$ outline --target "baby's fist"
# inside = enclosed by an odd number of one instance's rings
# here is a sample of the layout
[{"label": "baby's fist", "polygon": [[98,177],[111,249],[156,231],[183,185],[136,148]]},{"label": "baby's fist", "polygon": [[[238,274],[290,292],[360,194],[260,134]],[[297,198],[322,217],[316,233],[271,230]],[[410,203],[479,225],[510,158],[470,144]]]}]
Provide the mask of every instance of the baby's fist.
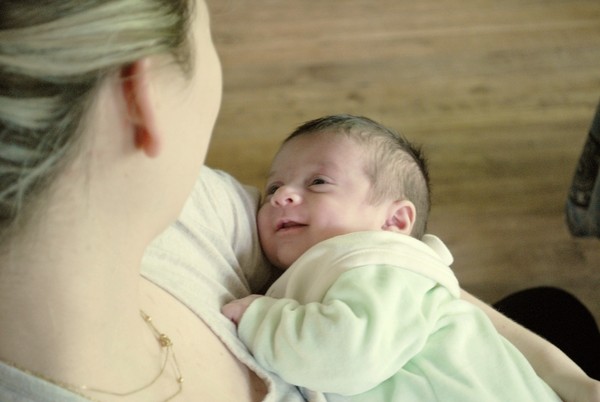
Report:
[{"label": "baby's fist", "polygon": [[226,304],[221,308],[221,312],[228,318],[237,325],[239,324],[243,315],[251,303],[258,298],[262,296],[259,295],[249,295],[249,296],[239,299],[233,301]]}]

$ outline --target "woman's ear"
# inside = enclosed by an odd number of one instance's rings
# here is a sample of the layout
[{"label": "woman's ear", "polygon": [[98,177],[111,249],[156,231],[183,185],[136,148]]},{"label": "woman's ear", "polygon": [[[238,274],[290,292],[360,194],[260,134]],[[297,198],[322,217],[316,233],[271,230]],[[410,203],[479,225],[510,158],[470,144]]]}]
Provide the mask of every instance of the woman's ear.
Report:
[{"label": "woman's ear", "polygon": [[416,209],[413,203],[407,200],[397,200],[392,203],[388,217],[381,229],[409,235],[411,234],[416,218]]},{"label": "woman's ear", "polygon": [[154,109],[151,101],[149,72],[150,66],[150,61],[146,58],[135,62],[121,69],[121,75],[122,89],[127,107],[129,122],[133,127],[134,136],[133,140],[136,148],[143,151],[147,156],[153,158],[159,155],[161,148],[160,136],[155,123]]}]

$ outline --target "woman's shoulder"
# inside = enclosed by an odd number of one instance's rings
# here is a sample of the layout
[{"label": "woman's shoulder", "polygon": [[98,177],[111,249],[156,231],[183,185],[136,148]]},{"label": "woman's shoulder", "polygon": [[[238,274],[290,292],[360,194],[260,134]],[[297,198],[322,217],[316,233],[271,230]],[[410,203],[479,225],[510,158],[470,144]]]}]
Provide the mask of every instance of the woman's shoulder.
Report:
[{"label": "woman's shoulder", "polygon": [[142,304],[152,317],[155,324],[170,337],[184,383],[182,400],[206,400],[239,402],[243,401],[284,402],[299,402],[303,400],[296,388],[260,368],[250,354],[235,335],[235,330],[223,316],[221,320],[211,314],[199,315],[172,295],[147,280],[142,289]]},{"label": "woman's shoulder", "polygon": [[4,363],[0,362],[0,400],[3,402],[46,402],[60,401],[71,402],[89,402],[89,400],[81,396],[31,374]]},{"label": "woman's shoulder", "polygon": [[260,193],[256,188],[242,184],[234,177],[224,171],[213,169],[207,166],[203,166],[195,185],[191,197],[192,203],[209,204],[215,209],[220,210],[227,208],[245,211],[257,209],[260,199]]}]

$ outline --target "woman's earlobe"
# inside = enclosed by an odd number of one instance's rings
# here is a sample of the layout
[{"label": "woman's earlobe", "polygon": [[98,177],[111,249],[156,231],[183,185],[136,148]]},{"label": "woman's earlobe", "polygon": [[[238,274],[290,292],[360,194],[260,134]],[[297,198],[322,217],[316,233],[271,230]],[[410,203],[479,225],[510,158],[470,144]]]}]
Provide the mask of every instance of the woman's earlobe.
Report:
[{"label": "woman's earlobe", "polygon": [[147,156],[152,158],[156,157],[160,154],[161,148],[160,134],[157,129],[154,119],[155,118],[153,105],[151,100],[149,76],[150,63],[148,59],[142,59],[122,68],[121,73],[121,86],[127,109],[128,122],[132,125],[133,138],[132,139],[136,148],[144,152]]},{"label": "woman's earlobe", "polygon": [[160,153],[160,147],[158,138],[150,133],[142,127],[136,127],[134,142],[136,148],[142,150],[148,157],[152,158],[157,157]]}]

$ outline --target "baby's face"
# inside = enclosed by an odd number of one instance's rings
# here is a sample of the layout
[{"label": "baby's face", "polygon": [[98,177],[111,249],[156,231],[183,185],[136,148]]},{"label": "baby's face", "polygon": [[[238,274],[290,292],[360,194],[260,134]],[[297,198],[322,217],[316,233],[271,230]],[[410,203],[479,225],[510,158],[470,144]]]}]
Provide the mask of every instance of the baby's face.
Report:
[{"label": "baby's face", "polygon": [[262,247],[271,262],[281,268],[287,268],[303,253],[309,248],[319,242],[338,235],[367,230],[381,230],[389,212],[389,204],[384,202],[375,205],[370,201],[371,183],[364,170],[364,150],[354,141],[342,135],[311,134],[297,137],[284,144],[274,159],[266,188],[265,200],[258,213],[258,226]]}]

